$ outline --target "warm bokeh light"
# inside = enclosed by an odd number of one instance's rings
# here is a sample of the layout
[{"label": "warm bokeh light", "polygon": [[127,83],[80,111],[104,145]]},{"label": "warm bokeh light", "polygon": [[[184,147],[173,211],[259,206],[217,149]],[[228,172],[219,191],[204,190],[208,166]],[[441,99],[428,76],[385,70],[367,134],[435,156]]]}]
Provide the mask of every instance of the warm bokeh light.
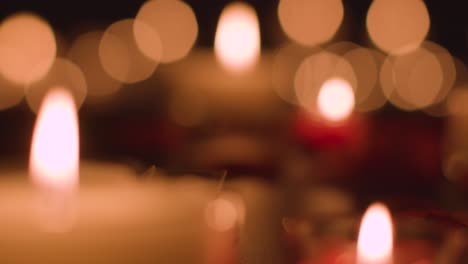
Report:
[{"label": "warm bokeh light", "polygon": [[366,101],[371,94],[375,88],[377,83],[378,77],[378,65],[376,59],[372,53],[371,49],[363,48],[354,48],[344,54],[343,58],[350,62],[356,75],[357,82],[357,86],[355,88],[355,100],[357,105]]},{"label": "warm bokeh light", "polygon": [[388,53],[397,54],[402,54],[416,49],[424,40],[430,28],[430,20],[427,8],[423,0],[374,0],[369,9],[367,16],[367,29],[371,39],[379,48]]},{"label": "warm bokeh light", "polygon": [[77,113],[73,98],[66,90],[56,87],[48,93],[43,102],[37,118],[32,139],[29,168],[31,176],[34,182],[44,189],[65,192],[76,187],[78,183],[79,146]]},{"label": "warm bokeh light", "polygon": [[260,32],[258,19],[255,10],[250,6],[245,3],[236,2],[227,6],[223,11],[218,22],[215,40],[215,54],[218,59],[228,70],[236,72],[249,70],[257,63],[260,53]]},{"label": "warm bokeh light", "polygon": [[56,42],[53,31],[47,22],[41,18],[33,14],[25,13],[20,13],[11,16],[5,19],[0,26],[0,73],[7,79],[18,84],[28,84],[38,80],[44,76],[51,66],[55,58],[57,49]]},{"label": "warm bokeh light", "polygon": [[426,108],[434,104],[439,102],[446,97],[446,94],[453,84],[454,76],[449,75],[445,78],[444,73],[450,74],[453,69],[447,68],[444,70],[438,56],[434,53],[427,49],[422,47],[400,56],[388,56],[385,60],[381,68],[380,75],[380,83],[385,94],[390,102],[400,109],[408,111]]},{"label": "warm bokeh light", "polygon": [[314,46],[325,42],[329,40],[334,36],[341,24],[343,19],[344,11],[342,0],[280,0],[278,8],[278,17],[283,30],[292,39],[303,45]]},{"label": "warm bokeh light", "polygon": [[236,206],[230,201],[222,198],[219,198],[209,203],[206,209],[205,214],[206,221],[209,227],[217,231],[222,232],[232,229],[238,221],[239,216],[237,210]]},{"label": "warm bokeh light", "polygon": [[278,49],[275,55],[274,60],[272,66],[272,75],[271,73],[272,83],[273,87],[277,95],[283,100],[291,104],[298,104],[294,88],[294,80],[295,74],[299,66],[304,59],[304,58],[313,53],[314,49],[306,48],[303,46],[298,45],[294,43],[288,43]]},{"label": "warm bokeh light", "polygon": [[[370,92],[368,96],[364,101],[360,101],[356,106],[356,110],[361,112],[365,112],[374,111],[379,109],[383,107],[387,101],[387,98],[383,92],[381,87],[380,80],[380,70],[384,61],[385,61],[386,55],[376,50],[371,50],[371,53],[377,66],[376,81],[374,88]],[[358,87],[360,84],[359,79],[367,77],[362,76],[363,72],[363,67],[359,67],[355,68],[355,70],[358,80]],[[356,89],[360,90],[363,89],[359,87]]]},{"label": "warm bokeh light", "polygon": [[88,88],[88,94],[91,96],[101,96],[108,95],[115,92],[123,85],[118,81],[110,77],[104,70],[99,60],[99,45],[103,32],[97,31],[92,31],[80,35],[73,43],[68,53],[68,57],[80,67],[85,77]]},{"label": "warm bokeh light", "polygon": [[380,203],[373,203],[367,210],[363,217],[360,227],[357,245],[357,263],[360,264],[376,263],[383,264],[392,264],[393,255],[393,230],[391,214],[390,213],[386,206]]},{"label": "warm bokeh light", "polygon": [[428,41],[425,41],[422,45],[423,48],[430,52],[437,57],[440,66],[442,71],[443,81],[441,88],[434,100],[433,104],[439,103],[445,100],[447,96],[453,87],[455,83],[457,76],[457,71],[454,60],[452,56],[448,50],[441,46],[436,43]]},{"label": "warm bokeh light", "polygon": [[401,56],[396,56],[394,63],[393,75],[396,83],[396,92],[408,103],[419,109],[433,104],[443,85],[443,74],[441,66],[436,56],[427,50],[422,48],[421,48]]},{"label": "warm bokeh light", "polygon": [[69,60],[64,58],[57,58],[49,71],[45,77],[39,81],[25,88],[25,92],[26,100],[31,110],[37,112],[41,103],[48,92],[55,87],[61,87],[69,92],[74,100],[76,108],[79,108],[83,103],[87,94],[87,85],[85,77],[81,69],[75,64]]},{"label": "warm bokeh light", "polygon": [[316,113],[319,109],[317,105],[318,101],[317,99],[324,83],[332,79],[343,79],[352,88],[356,87],[356,83],[357,83],[354,71],[350,63],[341,57],[326,51],[322,51],[305,58],[298,68],[294,80],[294,87],[297,99],[301,106],[308,110],[308,111],[321,117],[322,113]]},{"label": "warm bokeh light", "polygon": [[24,90],[22,86],[20,85],[15,84],[7,80],[0,75],[0,110],[2,110],[10,108],[20,103],[24,96]]},{"label": "warm bokeh light", "polygon": [[403,100],[396,91],[397,89],[397,85],[395,80],[394,71],[394,64],[395,58],[391,56],[387,56],[381,66],[379,76],[379,80],[381,88],[383,93],[390,103],[399,108],[406,111],[411,111],[416,109],[416,107]]},{"label": "warm bokeh light", "polygon": [[182,1],[178,0],[150,0],[141,7],[135,19],[141,21],[150,26],[154,31],[158,33],[159,38],[150,38],[144,27],[138,28],[138,24],[135,24],[135,35],[137,43],[143,53],[151,58],[159,60],[165,63],[176,61],[186,56],[192,48],[196,40],[198,33],[198,24],[194,13],[191,7]]},{"label": "warm bokeh light", "polygon": [[353,111],[355,102],[353,90],[349,83],[342,79],[332,79],[325,82],[322,86],[318,95],[317,101],[318,109],[322,116],[327,120],[335,122],[341,121],[347,118]]},{"label": "warm bokeh light", "polygon": [[[128,83],[135,83],[149,78],[154,72],[159,62],[154,60],[154,58],[150,58],[143,54],[138,46],[134,37],[134,28],[138,28],[145,32],[147,39],[158,39],[157,32],[142,22],[130,19],[126,19],[115,22],[107,28],[102,37],[99,48],[99,57],[104,70],[113,78],[121,82]],[[136,22],[137,26],[134,25]]]},{"label": "warm bokeh light", "polygon": [[457,87],[459,88],[453,90],[449,95],[447,99],[447,106],[449,114],[455,116],[468,116],[468,87]]}]

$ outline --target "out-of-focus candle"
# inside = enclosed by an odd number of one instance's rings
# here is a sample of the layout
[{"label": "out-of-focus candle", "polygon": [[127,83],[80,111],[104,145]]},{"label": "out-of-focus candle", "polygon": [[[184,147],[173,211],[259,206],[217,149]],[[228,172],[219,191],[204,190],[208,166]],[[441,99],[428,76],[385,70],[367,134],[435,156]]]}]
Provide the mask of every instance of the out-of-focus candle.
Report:
[{"label": "out-of-focus candle", "polygon": [[215,41],[215,53],[218,59],[226,69],[233,72],[246,71],[252,68],[257,62],[260,51],[260,34],[257,16],[255,10],[249,5],[242,3],[233,3],[225,8],[219,20]]},{"label": "out-of-focus candle", "polygon": [[361,223],[357,245],[357,264],[389,264],[393,263],[393,229],[391,216],[389,211],[386,206],[380,203],[373,203],[367,210],[363,218]]},{"label": "out-of-focus candle", "polygon": [[[183,97],[194,98],[190,94],[198,94],[203,100],[204,115],[213,116],[220,115],[227,116],[232,115],[237,116],[241,115],[248,118],[269,115],[275,109],[277,101],[271,86],[271,73],[272,65],[271,57],[266,54],[260,55],[260,31],[257,15],[253,7],[245,3],[236,2],[229,5],[225,8],[220,16],[215,37],[214,51],[198,49],[193,51],[186,59],[172,65],[168,65],[160,69],[160,76],[166,79],[175,89],[177,98]],[[193,112],[195,107],[200,108],[199,104],[192,107],[177,107],[172,109],[176,116],[185,115],[176,111],[183,111],[189,115]],[[184,78],[179,78],[180,74],[184,74]]]},{"label": "out-of-focus candle", "polygon": [[64,228],[63,224],[68,225],[66,222],[70,221],[74,211],[73,198],[78,182],[79,154],[78,123],[75,104],[71,94],[62,89],[58,88],[53,90],[45,97],[37,119],[32,141],[30,160],[30,172],[32,179],[36,184],[39,190],[40,200],[39,209],[44,210],[48,228]]},{"label": "out-of-focus candle", "polygon": [[[33,263],[38,260],[52,264],[63,263],[198,263],[200,250],[197,246],[203,239],[195,234],[199,234],[203,225],[201,220],[204,207],[210,198],[210,189],[214,188],[208,181],[194,180],[180,180],[170,183],[160,178],[154,178],[138,181],[131,170],[121,171],[115,168],[87,167],[79,167],[79,149],[78,126],[76,109],[71,96],[66,90],[52,90],[47,95],[38,116],[31,147],[30,171],[34,186],[29,185],[23,172],[2,172],[2,179],[0,183],[0,228],[2,235],[0,239],[0,259],[5,260],[9,263]],[[78,190],[78,175],[80,170],[81,185]]]}]

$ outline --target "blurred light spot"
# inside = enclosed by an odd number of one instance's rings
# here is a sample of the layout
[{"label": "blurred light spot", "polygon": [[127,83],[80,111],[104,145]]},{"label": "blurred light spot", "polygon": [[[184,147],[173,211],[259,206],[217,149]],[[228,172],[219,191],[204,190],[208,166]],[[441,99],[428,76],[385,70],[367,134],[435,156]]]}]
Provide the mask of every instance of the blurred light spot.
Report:
[{"label": "blurred light spot", "polygon": [[156,30],[145,23],[139,20],[134,20],[140,22],[134,23],[133,26],[134,35],[137,46],[144,55],[158,63],[160,62],[163,55],[162,46],[160,38]]},{"label": "blurred light spot", "polygon": [[223,11],[218,22],[215,40],[215,53],[217,58],[228,70],[236,72],[248,71],[257,63],[260,53],[260,32],[258,19],[255,10],[249,4],[238,2],[227,5]]},{"label": "blurred light spot", "polygon": [[80,67],[86,79],[88,90],[88,94],[92,96],[101,96],[110,94],[115,92],[123,85],[118,81],[110,77],[104,70],[99,60],[99,44],[103,33],[98,31],[92,31],[81,35],[75,40],[68,53],[68,57]]},{"label": "blurred light spot", "polygon": [[352,67],[349,62],[338,56],[329,52],[321,51],[304,59],[297,71],[295,75],[294,86],[297,98],[301,106],[308,110],[310,113],[315,114],[317,118],[323,114],[317,111],[319,110],[317,105],[319,92],[325,82],[331,79],[343,79],[352,88],[356,86],[357,81]]},{"label": "blurred light spot", "polygon": [[363,217],[360,227],[357,245],[357,263],[392,263],[393,255],[393,227],[391,215],[387,207],[380,203],[373,203],[367,210]]},{"label": "blurred light spot", "polygon": [[81,106],[85,99],[87,94],[87,85],[84,74],[79,67],[70,61],[64,58],[57,58],[53,64],[50,70],[44,78],[26,88],[26,100],[30,108],[35,112],[37,112],[44,97],[52,88],[57,87],[68,90],[75,100],[75,104],[77,109]]},{"label": "blurred light spot", "polygon": [[[385,55],[382,53],[375,50],[369,50],[374,59],[374,61],[376,64],[376,82],[374,88],[372,88],[369,94],[365,100],[361,100],[356,106],[356,110],[363,112],[375,111],[384,106],[387,101],[387,99],[382,90],[379,79],[380,73],[380,69],[385,59]],[[362,66],[360,66],[355,69],[358,79],[367,78],[361,75],[363,70]],[[363,88],[359,87],[356,89],[361,91]],[[358,82],[358,87],[360,85],[359,79]]]},{"label": "blurred light spot", "polygon": [[[99,57],[104,70],[113,78],[121,82],[128,83],[135,83],[149,78],[154,72],[158,64],[158,62],[145,56],[138,47],[134,37],[134,27],[139,28],[144,28],[146,26],[145,33],[153,36],[148,36],[149,39],[157,39],[157,33],[144,23],[137,20],[125,19],[116,22],[109,26],[103,34],[99,47]],[[135,27],[134,23],[139,25]]]},{"label": "blurred light spot", "polygon": [[443,171],[444,175],[448,180],[453,181],[455,182],[465,178],[468,177],[468,158],[467,153],[461,152],[455,152],[448,156],[443,163]]},{"label": "blurred light spot", "polygon": [[443,82],[443,74],[441,66],[436,56],[429,51],[423,48],[418,49],[400,56],[395,57],[393,72],[394,79],[396,84],[396,91],[403,100],[418,109],[424,108],[433,104],[442,88]]},{"label": "blurred light spot", "polygon": [[397,54],[402,54],[416,49],[424,40],[429,30],[430,24],[430,18],[426,7],[424,1],[420,0],[374,0],[369,9],[367,16],[367,30],[372,40],[379,48],[388,53]]},{"label": "blurred light spot", "polygon": [[6,18],[0,27],[0,72],[6,79],[19,84],[29,84],[42,78],[50,68],[55,58],[57,49],[54,33],[48,23],[41,18],[35,15],[27,13],[21,13]]},{"label": "blurred light spot", "polygon": [[422,45],[423,48],[431,52],[437,59],[440,65],[442,71],[443,81],[442,85],[440,90],[436,96],[433,103],[434,104],[438,103],[446,99],[447,95],[453,87],[457,77],[456,68],[453,58],[449,52],[443,47],[433,42],[425,41]]},{"label": "blurred light spot", "polygon": [[231,229],[235,226],[238,221],[238,214],[235,205],[230,201],[222,198],[218,198],[209,204],[206,209],[205,215],[207,223],[211,228],[217,231],[222,232],[227,231]]},{"label": "blurred light spot", "polygon": [[135,35],[137,43],[144,54],[153,59],[166,63],[178,60],[186,56],[192,48],[197,37],[198,31],[198,24],[194,13],[190,6],[182,1],[176,0],[152,0],[146,2],[140,9],[135,19],[142,22],[151,27],[160,36],[157,38],[152,34],[148,35],[145,28],[135,22]]},{"label": "blurred light spot", "polygon": [[280,0],[278,8],[278,15],[281,26],[285,33],[292,39],[303,45],[314,46],[328,41],[334,36],[341,24],[343,19],[344,11],[343,5],[341,0]]},{"label": "blurred light spot", "polygon": [[176,123],[180,125],[189,127],[198,125],[203,122],[206,117],[208,111],[207,98],[205,98],[203,92],[199,90],[187,88],[179,88],[176,92],[172,97],[170,103],[169,110],[171,119]]},{"label": "blurred light spot", "polygon": [[0,75],[0,110],[2,110],[10,108],[20,103],[23,98],[24,94],[24,88],[21,86],[11,82],[7,80]]},{"label": "blurred light spot", "polygon": [[372,92],[376,85],[378,78],[378,66],[375,58],[371,50],[364,48],[356,48],[346,52],[343,56],[343,58],[350,62],[353,68],[356,75],[357,81],[357,85],[355,88],[355,97],[356,103],[358,106],[361,102],[365,102]]},{"label": "blurred light spot", "polygon": [[394,65],[395,57],[388,56],[384,61],[381,67],[379,77],[380,83],[383,93],[390,102],[395,106],[403,110],[410,111],[415,110],[416,107],[408,103],[400,97],[400,95],[396,92],[397,86],[394,75]]},{"label": "blurred light spot", "polygon": [[298,104],[298,103],[294,89],[294,80],[295,74],[299,66],[306,56],[311,54],[315,50],[308,49],[298,45],[289,43],[279,48],[276,53],[274,58],[271,77],[272,77],[272,84],[277,95],[283,100],[291,104]]},{"label": "blurred light spot", "polygon": [[451,115],[462,116],[468,116],[468,89],[465,87],[461,88],[458,88],[453,90],[449,95],[447,101],[447,105],[448,111]]},{"label": "blurred light spot", "polygon": [[318,100],[318,107],[319,111],[325,119],[335,122],[341,121],[347,118],[353,111],[355,102],[354,98],[353,89],[347,81],[340,79],[332,79],[325,82],[320,90],[317,100]]}]

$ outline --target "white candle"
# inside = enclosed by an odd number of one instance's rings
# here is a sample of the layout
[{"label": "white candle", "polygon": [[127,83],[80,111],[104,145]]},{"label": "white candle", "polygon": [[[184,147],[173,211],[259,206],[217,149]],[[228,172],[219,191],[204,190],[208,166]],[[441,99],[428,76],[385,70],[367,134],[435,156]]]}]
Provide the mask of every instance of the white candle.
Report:
[{"label": "white candle", "polygon": [[[32,145],[30,170],[33,182],[24,171],[1,170],[0,191],[0,259],[2,263],[47,263],[51,264],[76,263],[206,263],[205,247],[207,238],[217,232],[225,233],[224,228],[231,230],[232,247],[237,248],[239,230],[235,229],[243,218],[243,212],[233,200],[234,212],[229,199],[222,195],[221,210],[216,210],[212,232],[207,232],[207,209],[213,206],[213,198],[218,190],[215,182],[193,177],[181,177],[176,180],[159,177],[152,177],[138,180],[134,172],[123,166],[84,163],[78,166],[78,126],[73,101],[65,91],[52,90],[45,100],[44,107],[39,113]],[[246,247],[252,249],[264,245],[253,243],[257,231],[274,220],[261,216],[268,216],[271,211],[267,206],[272,195],[260,184],[249,181],[233,184],[246,206],[253,215],[251,221],[252,230],[244,233]],[[271,235],[262,235],[269,241],[274,241]]]},{"label": "white candle", "polygon": [[29,184],[25,173],[12,173],[0,182],[0,260],[10,263],[193,263],[201,253],[200,243],[203,229],[203,210],[210,197],[210,190],[215,188],[207,181],[196,180],[171,182],[160,180],[137,181],[129,171],[123,172],[113,169],[86,168],[81,174],[82,182],[78,189],[79,159],[78,128],[76,112],[71,95],[64,90],[52,90],[46,97],[38,116],[32,142],[30,168],[33,184]]}]

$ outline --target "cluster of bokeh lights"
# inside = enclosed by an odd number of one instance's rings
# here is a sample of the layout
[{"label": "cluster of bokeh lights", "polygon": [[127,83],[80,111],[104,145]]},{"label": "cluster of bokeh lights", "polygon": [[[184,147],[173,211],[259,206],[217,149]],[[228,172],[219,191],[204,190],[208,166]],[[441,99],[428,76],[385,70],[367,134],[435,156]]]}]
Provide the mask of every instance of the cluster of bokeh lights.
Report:
[{"label": "cluster of bokeh lights", "polygon": [[[341,0],[281,0],[278,4],[277,13],[280,27],[291,41],[278,50],[272,65],[272,86],[279,97],[289,103],[295,104],[330,121],[344,119],[355,111],[362,112],[375,111],[388,102],[405,111],[423,110],[430,114],[439,115],[449,114],[451,109],[456,108],[448,98],[459,90],[456,76],[466,74],[456,65],[461,63],[439,44],[426,40],[431,25],[429,14],[424,2],[419,0],[374,0],[369,7],[365,23],[369,41],[373,44],[374,48],[360,46],[350,42],[333,40],[341,37],[346,9]],[[89,97],[101,97],[113,94],[125,85],[136,83],[152,77],[160,64],[173,63],[184,59],[194,47],[199,31],[196,17],[191,7],[182,0],[149,0],[142,5],[134,17],[116,21],[105,28],[89,30],[77,36],[67,48],[63,47],[60,38],[43,18],[31,13],[18,13],[5,18],[0,25],[0,110],[15,106],[25,97],[29,106],[36,112],[39,103],[50,87],[59,85],[71,91],[78,107]],[[216,57],[221,64],[233,72],[242,72],[256,67],[260,58],[260,29],[255,9],[247,3],[235,2],[228,5],[220,15],[217,31],[214,40],[214,49]],[[186,124],[197,124],[198,117],[186,118],[177,114],[177,108],[187,108],[185,100],[175,100],[174,108],[169,111],[174,118]],[[328,85],[337,81],[347,85],[334,87],[348,87],[343,90],[334,89],[330,100]],[[343,108],[347,109],[340,118],[325,115]]]},{"label": "cluster of bokeh lights", "polygon": [[193,47],[198,34],[198,26],[194,12],[185,2],[178,0],[151,0],[143,4],[134,18],[121,20],[111,24],[104,30],[97,29],[84,32],[74,39],[69,47],[61,46],[60,38],[46,21],[38,15],[30,13],[18,13],[4,19],[0,25],[0,85],[0,109],[5,109],[16,105],[25,97],[28,104],[33,111],[37,111],[39,104],[49,89],[58,85],[71,92],[78,107],[84,102],[87,96],[100,97],[112,94],[125,84],[140,82],[151,77],[159,64],[175,62],[185,57]]}]

